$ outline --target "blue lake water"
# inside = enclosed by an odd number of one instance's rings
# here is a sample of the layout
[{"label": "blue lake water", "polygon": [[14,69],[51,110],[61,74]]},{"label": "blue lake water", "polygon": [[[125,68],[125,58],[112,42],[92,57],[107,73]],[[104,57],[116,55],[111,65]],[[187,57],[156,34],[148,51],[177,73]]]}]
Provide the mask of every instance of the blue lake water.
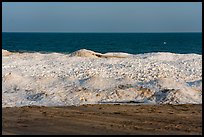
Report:
[{"label": "blue lake water", "polygon": [[2,48],[11,51],[44,52],[56,52],[69,53],[81,49],[87,49],[102,53],[111,52],[124,52],[133,54],[137,54],[153,52],[162,52],[183,53],[181,54],[191,53],[202,54],[202,33],[14,33],[2,32]]}]

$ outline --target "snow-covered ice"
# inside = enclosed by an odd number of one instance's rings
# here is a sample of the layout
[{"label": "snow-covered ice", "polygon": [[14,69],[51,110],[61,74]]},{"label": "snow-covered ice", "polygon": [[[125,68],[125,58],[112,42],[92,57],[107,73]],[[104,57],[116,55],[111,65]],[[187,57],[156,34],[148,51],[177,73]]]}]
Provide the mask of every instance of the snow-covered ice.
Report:
[{"label": "snow-covered ice", "polygon": [[34,105],[45,106],[62,106],[71,105],[94,104],[102,103],[135,102],[155,104],[163,104],[167,103],[172,104],[185,104],[187,103],[202,104],[202,55],[192,54],[177,54],[164,52],[139,54],[135,55],[124,53],[109,53],[103,54],[83,49],[70,54],[52,53],[47,54],[37,53],[12,53],[2,49],[2,106],[6,107]]}]

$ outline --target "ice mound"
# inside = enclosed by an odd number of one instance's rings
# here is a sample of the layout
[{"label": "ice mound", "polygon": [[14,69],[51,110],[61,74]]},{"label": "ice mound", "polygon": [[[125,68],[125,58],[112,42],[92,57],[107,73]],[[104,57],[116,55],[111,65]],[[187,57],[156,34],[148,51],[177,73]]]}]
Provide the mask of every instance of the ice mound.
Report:
[{"label": "ice mound", "polygon": [[202,91],[197,88],[197,89],[190,87],[185,82],[181,81],[176,81],[176,80],[169,77],[170,78],[161,78],[156,80],[150,81],[146,83],[139,83],[138,85],[142,86],[148,89],[151,89],[152,92],[154,92],[154,94],[151,99],[160,104],[185,104],[192,103],[197,104],[202,103]]},{"label": "ice mound", "polygon": [[115,79],[111,78],[104,78],[100,76],[93,76],[89,78],[85,80],[84,79],[82,83],[81,81],[82,84],[80,85],[89,89],[102,89],[100,90],[108,89],[114,86],[117,81]]},{"label": "ice mound", "polygon": [[8,56],[12,54],[12,53],[6,50],[3,50],[2,48],[2,56]]},{"label": "ice mound", "polygon": [[90,50],[82,49],[77,51],[76,51],[70,54],[71,57],[77,57],[75,56],[80,57],[84,57],[99,58],[124,58],[129,56],[129,54],[125,53],[107,53],[103,54],[92,51]]},{"label": "ice mound", "polygon": [[[80,50],[70,54],[50,53],[51,54],[32,53],[11,53],[13,56],[2,56],[2,107],[25,106],[31,105],[48,106],[56,106],[77,105],[88,104],[111,103],[127,103],[166,104],[184,104],[189,103],[198,104],[202,104],[202,55],[192,54],[157,53],[151,53],[132,55],[125,53],[110,53],[102,54],[86,50]],[[127,58],[119,58],[115,56],[127,56]]]},{"label": "ice mound", "polygon": [[[151,59],[163,61],[173,61],[182,60],[186,60],[186,54],[182,54],[168,53],[168,52],[164,54],[160,52],[158,53],[152,53],[150,54],[154,55],[149,58]],[[193,54],[191,54],[195,56],[193,57],[199,57],[199,55]]]},{"label": "ice mound", "polygon": [[71,57],[77,57],[75,56],[80,57],[95,57],[93,58],[98,57],[102,56],[101,55],[100,53],[97,53],[89,50],[83,49],[76,51],[70,54]]}]

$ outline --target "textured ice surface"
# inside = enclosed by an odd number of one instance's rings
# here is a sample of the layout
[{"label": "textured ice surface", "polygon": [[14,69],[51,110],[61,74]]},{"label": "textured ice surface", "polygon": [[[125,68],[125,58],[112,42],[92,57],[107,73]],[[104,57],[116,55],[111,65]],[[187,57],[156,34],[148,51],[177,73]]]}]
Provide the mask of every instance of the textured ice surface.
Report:
[{"label": "textured ice surface", "polygon": [[133,55],[125,53],[110,53],[102,54],[87,50],[81,50],[71,54],[49,53],[51,54],[31,53],[12,53],[2,50],[2,107],[15,106],[35,105],[52,106],[75,105],[87,104],[132,102],[158,104],[170,103],[171,104],[184,104],[189,103],[202,104],[202,55],[192,54],[157,53],[150,53]]}]

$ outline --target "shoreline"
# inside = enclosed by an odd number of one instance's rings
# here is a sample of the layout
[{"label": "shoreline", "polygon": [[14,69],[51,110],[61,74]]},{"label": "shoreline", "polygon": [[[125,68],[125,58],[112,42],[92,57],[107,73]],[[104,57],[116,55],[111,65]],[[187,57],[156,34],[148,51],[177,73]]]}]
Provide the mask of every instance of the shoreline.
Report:
[{"label": "shoreline", "polygon": [[[2,51],[6,51],[16,54],[14,53],[20,54],[29,53],[34,54],[32,53],[45,54],[58,54],[69,55],[74,52],[75,52],[77,51],[69,52],[62,52],[46,51],[36,51],[20,50],[11,50],[11,51],[6,49],[2,49]],[[137,57],[137,55],[152,54],[156,54],[163,53],[172,54],[185,55],[187,54],[198,55],[202,56],[202,52],[201,54],[195,53],[184,53],[168,52],[167,51],[165,52],[161,51],[149,52],[135,54],[119,51],[121,52],[110,52],[100,53],[103,54],[108,54],[112,53],[110,54],[118,53],[127,54],[135,56],[136,55]],[[84,50],[85,49],[80,49],[76,51]],[[86,49],[85,50],[91,51],[93,50]],[[94,50],[93,52],[95,52]]]}]

